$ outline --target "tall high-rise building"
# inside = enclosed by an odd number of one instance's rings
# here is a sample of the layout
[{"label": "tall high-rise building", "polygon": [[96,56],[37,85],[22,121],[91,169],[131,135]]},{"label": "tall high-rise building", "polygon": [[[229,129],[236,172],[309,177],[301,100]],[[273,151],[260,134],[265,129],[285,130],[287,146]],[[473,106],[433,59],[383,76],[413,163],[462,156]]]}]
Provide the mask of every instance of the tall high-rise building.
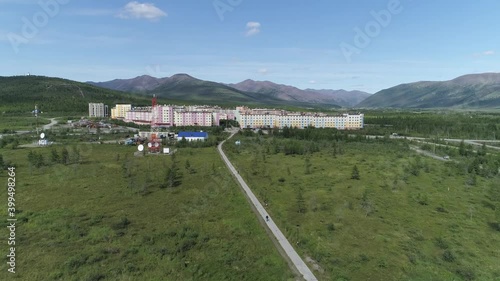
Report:
[{"label": "tall high-rise building", "polygon": [[89,117],[106,117],[108,113],[108,107],[102,103],[89,103]]}]

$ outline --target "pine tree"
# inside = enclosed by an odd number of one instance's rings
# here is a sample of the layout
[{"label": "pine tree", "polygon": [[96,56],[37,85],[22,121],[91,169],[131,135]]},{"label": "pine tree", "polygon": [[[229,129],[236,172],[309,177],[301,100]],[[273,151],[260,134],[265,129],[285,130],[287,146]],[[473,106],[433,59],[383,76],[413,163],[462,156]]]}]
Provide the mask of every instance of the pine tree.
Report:
[{"label": "pine tree", "polygon": [[175,157],[174,156],[171,166],[167,171],[166,177],[165,180],[165,187],[171,188],[179,186],[181,184],[182,174],[179,170],[177,161],[175,161]]},{"label": "pine tree", "polygon": [[459,148],[459,155],[464,156],[466,156],[467,152],[465,146],[464,140],[463,139],[460,143]]},{"label": "pine tree", "polygon": [[354,165],[351,176],[351,179],[360,180],[360,176],[359,171],[357,165]]},{"label": "pine tree", "polygon": [[60,159],[59,155],[56,149],[54,148],[52,148],[51,153],[51,162],[54,163],[59,163]]},{"label": "pine tree", "polygon": [[78,147],[74,146],[72,149],[72,162],[75,163],[79,163],[81,159],[81,155],[80,151]]},{"label": "pine tree", "polygon": [[311,174],[311,164],[309,156],[306,156],[305,161],[305,172],[306,176],[307,174]]},{"label": "pine tree", "polygon": [[297,209],[298,213],[306,213],[305,200],[302,193],[302,189],[300,187],[298,190],[296,201],[297,199]]},{"label": "pine tree", "polygon": [[65,165],[69,164],[69,154],[68,150],[64,147],[61,152],[61,164],[64,164]]}]

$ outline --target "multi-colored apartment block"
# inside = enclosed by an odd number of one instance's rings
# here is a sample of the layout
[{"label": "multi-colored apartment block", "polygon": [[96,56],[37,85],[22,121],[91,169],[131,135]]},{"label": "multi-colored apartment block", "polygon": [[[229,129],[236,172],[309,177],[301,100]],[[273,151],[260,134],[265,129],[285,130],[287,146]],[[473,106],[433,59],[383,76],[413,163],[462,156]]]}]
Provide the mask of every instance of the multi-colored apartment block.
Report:
[{"label": "multi-colored apartment block", "polygon": [[326,128],[336,128],[342,130],[347,130],[360,129],[364,127],[364,114],[360,113],[350,114],[328,115],[324,113],[290,112],[282,110],[266,109],[250,109],[246,107],[238,107],[236,116],[241,128],[282,128],[286,127],[293,128],[300,128],[302,129],[307,127]]}]

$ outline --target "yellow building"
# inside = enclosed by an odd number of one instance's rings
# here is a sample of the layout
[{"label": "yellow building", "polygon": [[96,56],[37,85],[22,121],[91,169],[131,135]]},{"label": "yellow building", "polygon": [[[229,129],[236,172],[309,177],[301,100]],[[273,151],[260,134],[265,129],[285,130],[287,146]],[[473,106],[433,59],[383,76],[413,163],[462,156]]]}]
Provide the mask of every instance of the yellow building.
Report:
[{"label": "yellow building", "polygon": [[114,106],[111,110],[111,118],[114,119],[123,119],[126,117],[126,113],[131,110],[132,107],[131,104],[117,104],[115,108]]},{"label": "yellow building", "polygon": [[254,110],[243,107],[238,108],[236,116],[241,128],[282,128],[286,127],[293,128],[301,128],[301,129],[309,127],[324,128],[336,128],[340,130],[347,130],[362,129],[364,126],[364,116],[362,113],[333,115],[328,115],[324,113],[303,113],[272,110],[258,109]]}]

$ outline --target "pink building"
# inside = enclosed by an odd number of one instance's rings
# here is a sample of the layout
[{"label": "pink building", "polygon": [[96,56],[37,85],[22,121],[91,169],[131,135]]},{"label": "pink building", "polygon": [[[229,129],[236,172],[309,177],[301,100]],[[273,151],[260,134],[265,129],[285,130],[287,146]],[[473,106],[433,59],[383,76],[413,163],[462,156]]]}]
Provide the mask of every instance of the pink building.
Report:
[{"label": "pink building", "polygon": [[136,107],[126,112],[124,121],[129,122],[133,122],[139,124],[150,124],[154,116],[155,123],[161,126],[169,127],[174,126],[217,126],[220,124],[220,120],[231,119],[229,120],[235,120],[236,116],[235,110],[223,109],[219,107],[203,106],[183,106],[161,105],[156,107],[154,114],[152,111],[152,107]]},{"label": "pink building", "polygon": [[151,107],[142,107],[140,108],[132,108],[129,112],[128,110],[125,114],[124,122],[132,122],[138,124],[150,124],[152,119],[152,116]]}]

